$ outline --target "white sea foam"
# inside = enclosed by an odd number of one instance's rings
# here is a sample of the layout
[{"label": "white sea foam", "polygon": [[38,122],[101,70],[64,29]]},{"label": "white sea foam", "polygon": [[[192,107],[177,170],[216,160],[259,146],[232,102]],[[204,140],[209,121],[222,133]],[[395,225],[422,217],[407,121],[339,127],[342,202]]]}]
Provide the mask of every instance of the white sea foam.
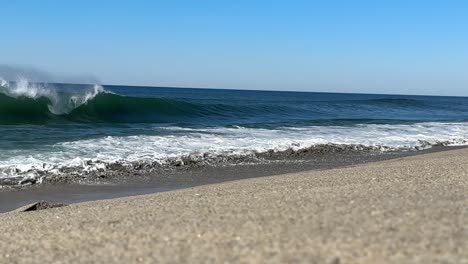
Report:
[{"label": "white sea foam", "polygon": [[[165,130],[172,133],[159,133],[162,135],[144,135],[120,137],[108,137],[59,143],[37,150],[13,150],[9,153],[3,153],[0,163],[0,177],[40,177],[45,174],[58,174],[65,168],[74,168],[78,172],[85,172],[95,170],[105,170],[108,164],[117,162],[124,163],[139,161],[164,163],[171,159],[189,155],[211,156],[222,155],[226,156],[243,155],[271,150],[280,151],[291,148],[296,150],[326,144],[363,145],[382,150],[401,149],[413,150],[427,148],[435,144],[452,145],[468,145],[468,123],[419,123],[408,125],[384,125],[372,124],[343,127],[339,126],[316,126],[296,128],[286,128],[273,130],[250,128],[218,128],[196,129],[173,127],[155,128],[155,130]],[[184,133],[173,133],[182,129]]]}]

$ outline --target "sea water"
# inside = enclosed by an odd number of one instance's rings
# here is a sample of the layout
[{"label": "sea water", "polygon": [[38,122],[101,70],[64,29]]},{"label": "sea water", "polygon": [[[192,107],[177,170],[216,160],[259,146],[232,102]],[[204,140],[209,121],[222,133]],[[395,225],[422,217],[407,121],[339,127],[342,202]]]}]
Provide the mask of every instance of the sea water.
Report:
[{"label": "sea water", "polygon": [[178,88],[66,84],[31,83],[26,80],[11,82],[0,79],[0,178],[37,179],[44,177],[58,177],[70,169],[79,174],[95,170],[104,170],[113,164],[150,163],[164,164],[171,160],[192,155],[200,158],[222,156],[233,156],[237,157],[270,151],[296,150],[326,145],[341,145],[367,147],[380,151],[417,150],[437,145],[465,145],[468,141],[468,98],[456,97],[322,93]]}]

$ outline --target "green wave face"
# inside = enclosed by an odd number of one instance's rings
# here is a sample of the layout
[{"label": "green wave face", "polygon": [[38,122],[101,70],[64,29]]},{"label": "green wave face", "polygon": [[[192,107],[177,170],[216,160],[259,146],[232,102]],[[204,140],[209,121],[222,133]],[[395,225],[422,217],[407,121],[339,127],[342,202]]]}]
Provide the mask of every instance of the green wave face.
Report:
[{"label": "green wave face", "polygon": [[122,96],[110,93],[100,93],[93,99],[75,109],[63,117],[74,122],[109,122],[136,123],[153,122],[157,123],[164,122],[173,122],[178,119],[185,118],[202,114],[203,109],[193,104],[169,99],[151,98],[145,98]]},{"label": "green wave face", "polygon": [[0,93],[0,124],[38,124],[70,122],[87,123],[101,122],[120,123],[136,123],[153,122],[155,123],[181,121],[188,118],[206,114],[202,107],[190,103],[167,99],[153,98],[143,98],[123,96],[110,93],[103,92],[90,99],[69,112],[64,114],[53,114],[51,111],[51,104],[49,99],[45,97],[36,98],[20,97],[14,98]]},{"label": "green wave face", "polygon": [[26,97],[22,97],[14,98],[0,93],[0,124],[36,124],[45,123],[54,119],[55,119],[54,115],[50,112],[49,107],[50,101],[46,98],[43,97],[36,99]]}]

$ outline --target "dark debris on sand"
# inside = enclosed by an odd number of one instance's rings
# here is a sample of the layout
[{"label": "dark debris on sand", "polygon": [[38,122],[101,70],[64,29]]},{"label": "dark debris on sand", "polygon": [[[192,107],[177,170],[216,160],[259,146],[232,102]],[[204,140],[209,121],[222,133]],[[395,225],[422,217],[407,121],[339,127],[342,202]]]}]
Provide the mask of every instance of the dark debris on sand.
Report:
[{"label": "dark debris on sand", "polygon": [[38,201],[40,202],[33,203],[22,207],[15,210],[15,212],[27,212],[43,210],[47,209],[56,208],[60,207],[67,206],[66,204],[58,203],[52,203],[44,201]]}]

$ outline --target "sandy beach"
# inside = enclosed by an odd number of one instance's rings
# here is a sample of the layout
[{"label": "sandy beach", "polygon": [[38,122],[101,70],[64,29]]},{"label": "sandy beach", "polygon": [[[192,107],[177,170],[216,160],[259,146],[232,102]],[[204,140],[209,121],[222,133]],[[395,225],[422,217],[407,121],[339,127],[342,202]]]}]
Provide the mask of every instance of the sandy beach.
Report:
[{"label": "sandy beach", "polygon": [[75,204],[63,207],[31,212],[13,212],[0,214],[0,263],[200,263],[257,263],[262,262],[297,263],[468,263],[468,149],[459,149],[343,168],[295,173],[208,185],[168,192]]}]

